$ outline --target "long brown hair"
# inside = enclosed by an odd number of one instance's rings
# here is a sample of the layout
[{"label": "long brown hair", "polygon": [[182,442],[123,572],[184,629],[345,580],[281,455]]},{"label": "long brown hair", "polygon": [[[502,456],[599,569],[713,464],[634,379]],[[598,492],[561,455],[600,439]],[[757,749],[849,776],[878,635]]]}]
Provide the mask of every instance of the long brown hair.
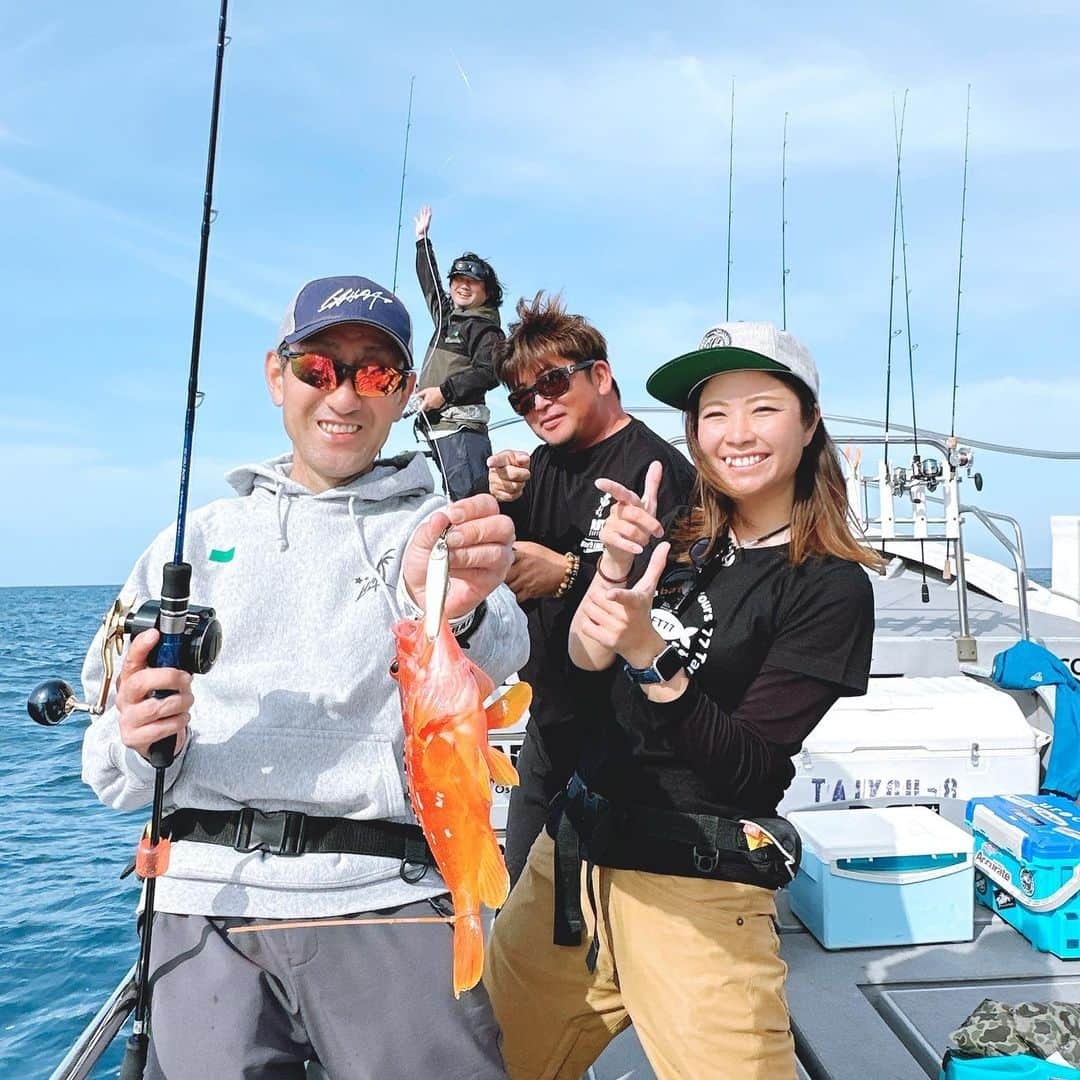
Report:
[{"label": "long brown hair", "polygon": [[[877,569],[881,568],[882,560],[877,552],[859,542],[854,533],[858,527],[848,503],[846,485],[839,465],[837,448],[820,417],[812,392],[802,381],[785,373],[769,372],[771,376],[787,385],[798,397],[803,428],[816,424],[812,439],[805,448],[796,471],[789,552],[790,562],[797,567],[811,557],[831,555]],[[735,505],[715,467],[703,451],[698,438],[698,418],[700,391],[689,401],[684,417],[687,446],[697,471],[691,510],[677,524],[672,534],[673,548],[679,561],[689,561],[689,547],[704,536],[710,539],[708,555],[730,526]]]}]

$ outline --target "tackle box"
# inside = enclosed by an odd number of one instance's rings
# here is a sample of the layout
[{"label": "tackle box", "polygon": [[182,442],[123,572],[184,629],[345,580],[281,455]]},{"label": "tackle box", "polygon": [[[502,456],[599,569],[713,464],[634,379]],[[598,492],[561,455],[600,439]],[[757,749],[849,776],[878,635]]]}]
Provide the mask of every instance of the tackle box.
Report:
[{"label": "tackle box", "polygon": [[973,938],[973,902],[972,837],[962,828],[945,820],[925,806],[875,809],[850,808],[789,813],[788,819],[799,830],[803,843],[802,865],[789,888],[791,909],[826,949],[964,941]]},{"label": "tackle box", "polygon": [[975,899],[999,915],[1040,950],[1064,959],[1080,958],[1080,806],[1064,797],[1008,795],[969,800],[964,816],[975,838]]}]

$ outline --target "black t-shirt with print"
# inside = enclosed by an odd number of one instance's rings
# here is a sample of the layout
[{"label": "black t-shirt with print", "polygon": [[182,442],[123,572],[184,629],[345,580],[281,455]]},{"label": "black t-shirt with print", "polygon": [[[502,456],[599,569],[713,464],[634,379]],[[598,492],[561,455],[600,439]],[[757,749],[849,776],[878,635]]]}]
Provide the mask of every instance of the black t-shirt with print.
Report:
[{"label": "black t-shirt with print", "polygon": [[730,566],[716,557],[693,583],[694,570],[672,564],[661,581],[652,619],[662,637],[677,644],[691,682],[685,693],[671,703],[653,703],[625,676],[621,657],[608,672],[592,676],[595,686],[609,685],[618,718],[594,733],[579,769],[590,788],[618,802],[729,816],[735,813],[772,814],[795,773],[790,759],[837,697],[863,694],[866,690],[871,658],[874,619],[872,586],[862,566],[835,557],[811,558],[798,568],[791,565],[786,544],[777,547],[739,550]]},{"label": "black t-shirt with print", "polygon": [[568,656],[568,632],[573,614],[593,576],[602,547],[598,536],[612,505],[611,497],[595,488],[596,478],[611,478],[640,494],[650,463],[659,459],[664,470],[658,497],[658,517],[667,517],[688,502],[695,475],[692,464],[674,447],[636,418],[595,446],[573,451],[543,445],[532,452],[529,478],[519,499],[500,507],[514,522],[518,541],[532,541],[560,553],[573,552],[581,556],[581,572],[573,588],[564,599],[542,598],[523,602],[530,634],[530,657],[519,677],[532,685],[531,727],[541,730],[558,788],[568,779],[580,749],[581,728],[602,712],[610,716],[611,706],[601,691],[599,700],[592,699],[591,684],[581,685]]}]

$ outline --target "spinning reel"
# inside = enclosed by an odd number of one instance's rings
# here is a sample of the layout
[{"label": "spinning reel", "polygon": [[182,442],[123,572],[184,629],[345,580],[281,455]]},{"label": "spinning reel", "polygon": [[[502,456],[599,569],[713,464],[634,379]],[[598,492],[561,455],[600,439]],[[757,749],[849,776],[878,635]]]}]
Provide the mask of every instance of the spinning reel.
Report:
[{"label": "spinning reel", "polygon": [[[35,722],[44,726],[55,726],[67,718],[72,712],[81,711],[97,717],[103,713],[115,672],[116,662],[123,650],[125,637],[134,638],[146,630],[162,627],[162,602],[149,599],[137,608],[126,607],[119,596],[102,620],[104,628],[101,646],[101,658],[104,676],[97,700],[93,703],[79,701],[71,685],[60,679],[47,680],[38,685],[28,697],[27,712]],[[205,674],[210,671],[219,653],[222,639],[222,630],[213,608],[189,605],[184,613],[178,667],[191,674]],[[149,653],[149,666],[157,666],[160,644]]]}]

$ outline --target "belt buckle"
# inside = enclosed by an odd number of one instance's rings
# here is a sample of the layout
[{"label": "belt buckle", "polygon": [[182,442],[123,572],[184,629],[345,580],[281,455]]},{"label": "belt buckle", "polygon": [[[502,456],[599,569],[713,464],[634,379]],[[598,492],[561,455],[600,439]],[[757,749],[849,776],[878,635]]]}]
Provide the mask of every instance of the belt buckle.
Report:
[{"label": "belt buckle", "polygon": [[258,851],[285,857],[296,857],[303,854],[306,822],[306,814],[288,811],[265,812],[249,807],[244,807],[239,814],[233,846],[236,851],[247,854]]},{"label": "belt buckle", "polygon": [[719,860],[719,850],[714,848],[702,851],[695,845],[692,853],[695,869],[702,874],[710,874],[716,870]]}]

